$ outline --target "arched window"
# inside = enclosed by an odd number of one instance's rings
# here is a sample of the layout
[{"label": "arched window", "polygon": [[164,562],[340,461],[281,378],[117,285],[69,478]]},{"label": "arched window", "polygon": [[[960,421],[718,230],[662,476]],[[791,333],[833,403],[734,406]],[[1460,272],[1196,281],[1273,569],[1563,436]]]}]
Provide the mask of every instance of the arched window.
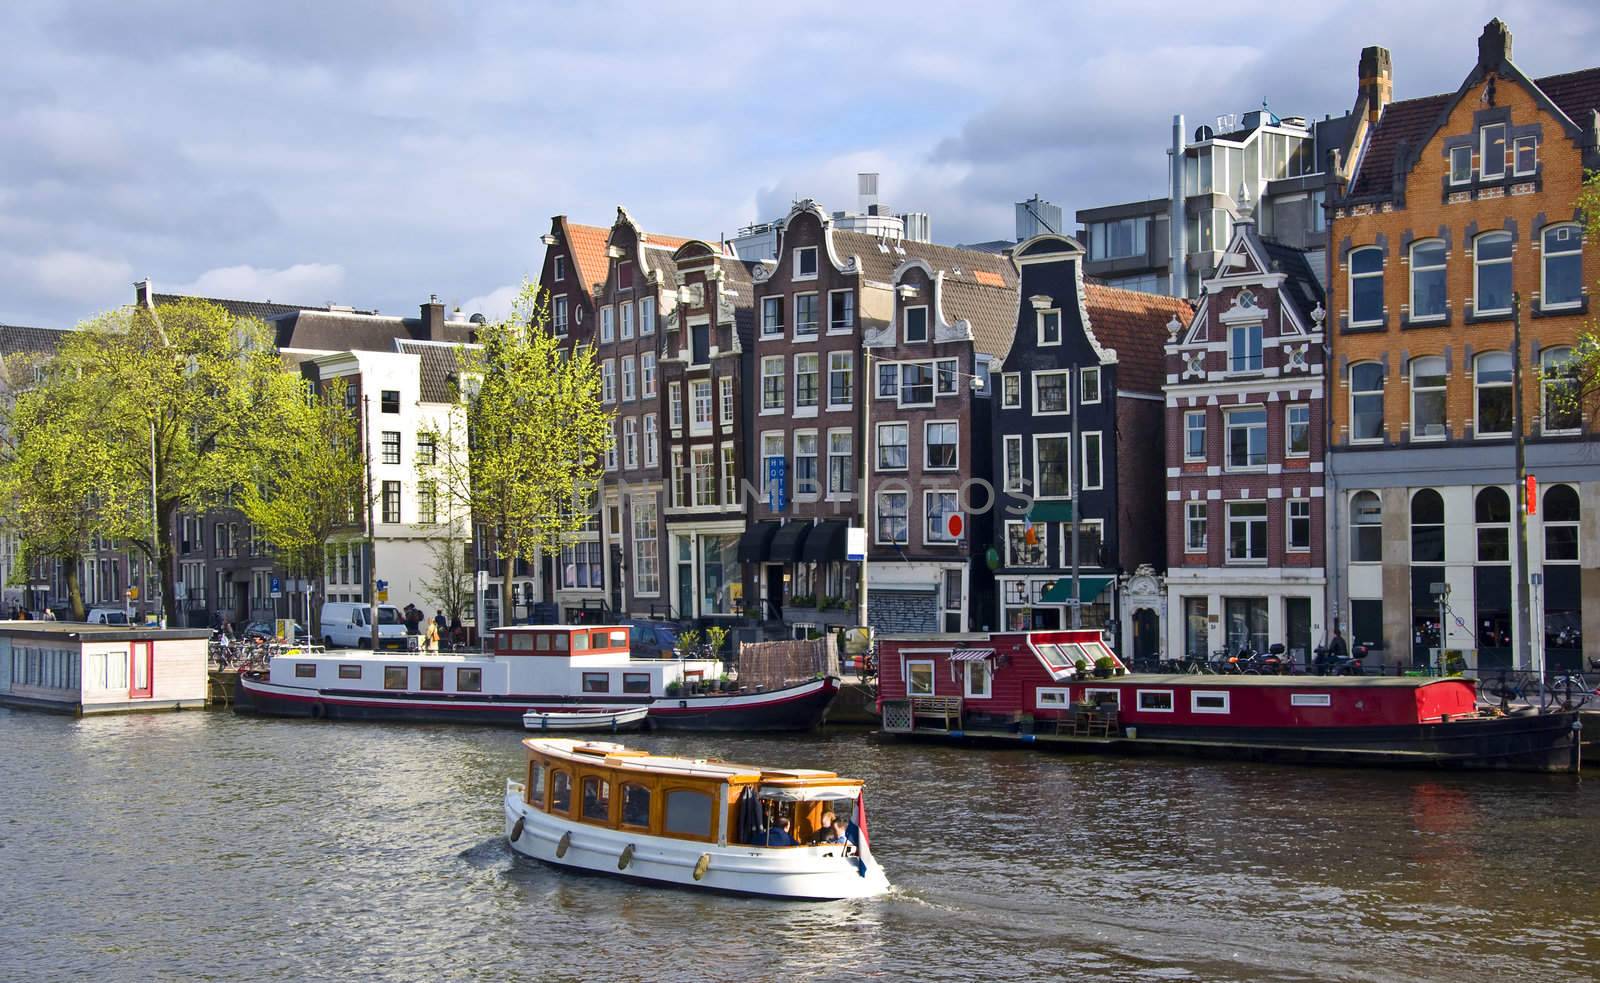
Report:
[{"label": "arched window", "polygon": [[1425,239],[1412,244],[1410,248],[1410,320],[1414,321],[1444,318],[1446,311],[1446,246],[1442,239]]},{"label": "arched window", "polygon": [[1364,247],[1350,252],[1348,258],[1349,276],[1350,312],[1349,322],[1351,326],[1373,325],[1382,324],[1384,310],[1383,251],[1377,247]]},{"label": "arched window", "polygon": [[1578,525],[1580,517],[1580,504],[1576,491],[1570,485],[1552,485],[1544,492],[1544,507],[1545,563],[1576,563],[1579,559]]},{"label": "arched window", "polygon": [[1506,436],[1511,435],[1513,410],[1512,393],[1512,360],[1508,352],[1490,352],[1477,356],[1475,363],[1475,410],[1474,432],[1477,437]]},{"label": "arched window", "polygon": [[1445,556],[1444,525],[1444,506],[1442,498],[1437,491],[1430,488],[1416,492],[1411,503],[1411,558],[1413,563],[1443,563]]},{"label": "arched window", "polygon": [[1382,562],[1382,514],[1380,498],[1373,492],[1363,491],[1355,494],[1350,500],[1351,562]]},{"label": "arched window", "polygon": [[595,776],[589,776],[582,779],[582,819],[607,824],[610,817],[610,782]]},{"label": "arched window", "polygon": [[1383,436],[1383,400],[1384,370],[1380,363],[1366,362],[1353,365],[1349,369],[1351,406],[1350,421],[1350,441],[1355,442],[1379,441]]},{"label": "arched window", "polygon": [[1582,299],[1582,230],[1577,224],[1568,223],[1548,227],[1542,231],[1541,284],[1541,307],[1546,310],[1580,306]]},{"label": "arched window", "polygon": [[1447,437],[1446,418],[1446,395],[1447,371],[1444,358],[1439,356],[1412,358],[1410,365],[1411,401],[1411,440],[1438,440]]},{"label": "arched window", "polygon": [[1566,347],[1543,349],[1540,355],[1541,418],[1543,433],[1548,434],[1578,431],[1581,427],[1580,395],[1575,366],[1571,357],[1571,349]]},{"label": "arched window", "polygon": [[1479,490],[1475,500],[1475,516],[1478,563],[1503,563],[1509,561],[1509,541],[1510,499],[1503,488],[1490,486]]},{"label": "arched window", "polygon": [[1474,291],[1474,313],[1478,315],[1510,314],[1512,300],[1512,236],[1509,232],[1496,231],[1482,234],[1475,240],[1474,249],[1475,286]]}]

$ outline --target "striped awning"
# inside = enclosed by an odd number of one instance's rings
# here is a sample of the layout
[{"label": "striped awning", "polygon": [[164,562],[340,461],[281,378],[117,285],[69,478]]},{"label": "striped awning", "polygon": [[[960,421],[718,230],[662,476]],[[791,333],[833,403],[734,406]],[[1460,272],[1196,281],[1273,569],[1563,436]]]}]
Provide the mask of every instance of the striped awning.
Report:
[{"label": "striped awning", "polygon": [[968,648],[955,650],[952,654],[951,661],[956,662],[973,662],[991,658],[995,655],[995,650],[991,648]]}]

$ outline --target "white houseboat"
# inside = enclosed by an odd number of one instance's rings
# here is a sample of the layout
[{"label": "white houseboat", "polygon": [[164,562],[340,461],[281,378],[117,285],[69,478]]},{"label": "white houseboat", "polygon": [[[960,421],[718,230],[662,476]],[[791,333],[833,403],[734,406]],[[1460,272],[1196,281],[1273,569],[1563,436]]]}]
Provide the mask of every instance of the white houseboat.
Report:
[{"label": "white houseboat", "polygon": [[802,731],[817,727],[839,686],[830,676],[779,689],[698,694],[698,688],[720,678],[722,663],[713,659],[632,659],[627,626],[555,626],[506,626],[495,630],[493,651],[481,654],[335,652],[291,654],[274,658],[268,671],[240,675],[235,704],[240,711],[283,716],[487,723],[524,726],[528,713],[608,713],[648,706],[647,727],[687,730]]},{"label": "white houseboat", "polygon": [[834,900],[877,896],[889,890],[886,874],[870,853],[862,782],[824,771],[764,768],[716,760],[657,756],[616,744],[556,738],[528,738],[525,780],[508,780],[504,797],[505,833],[515,852],[556,866],[678,887],[797,900]]},{"label": "white houseboat", "polygon": [[202,629],[158,629],[114,625],[32,621],[0,621],[0,705],[82,715],[125,712],[203,708],[207,698],[207,652],[209,631]]}]

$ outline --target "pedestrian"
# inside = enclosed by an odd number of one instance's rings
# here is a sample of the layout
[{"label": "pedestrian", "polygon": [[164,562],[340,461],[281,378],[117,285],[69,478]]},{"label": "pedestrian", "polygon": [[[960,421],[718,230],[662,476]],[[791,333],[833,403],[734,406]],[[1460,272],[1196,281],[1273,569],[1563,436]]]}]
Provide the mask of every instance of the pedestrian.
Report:
[{"label": "pedestrian", "polygon": [[52,608],[46,607],[43,613],[43,620],[52,622],[57,620],[56,616]]},{"label": "pedestrian", "polygon": [[439,649],[440,633],[437,622],[431,621],[428,624],[424,644],[424,650],[431,653],[437,653]]},{"label": "pedestrian", "polygon": [[448,629],[448,622],[443,614],[442,610],[437,609],[433,621],[442,637]]}]

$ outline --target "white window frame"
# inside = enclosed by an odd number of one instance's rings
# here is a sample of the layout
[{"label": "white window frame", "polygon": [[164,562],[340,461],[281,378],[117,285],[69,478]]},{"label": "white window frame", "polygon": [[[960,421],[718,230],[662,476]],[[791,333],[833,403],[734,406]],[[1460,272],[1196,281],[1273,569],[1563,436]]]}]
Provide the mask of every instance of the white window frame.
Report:
[{"label": "white window frame", "polygon": [[[784,305],[784,297],[780,295],[764,296],[761,303],[761,331],[762,337],[781,337],[784,333],[783,317]],[[775,321],[768,315],[775,312],[777,316]]]},{"label": "white window frame", "polygon": [[[1382,281],[1386,274],[1386,257],[1382,249],[1374,245],[1364,245],[1351,250],[1347,257],[1347,295],[1349,303],[1349,323],[1351,327],[1374,326],[1383,324],[1384,311],[1386,307],[1386,284]],[[1376,278],[1380,281],[1379,306],[1377,317],[1365,320],[1357,320],[1355,281]],[[1369,251],[1375,253],[1379,259],[1378,269],[1374,272],[1359,273],[1355,271],[1355,259],[1357,255]]]},{"label": "white window frame", "polygon": [[[1072,373],[1070,369],[1062,370],[1037,370],[1032,373],[1032,412],[1034,416],[1069,416],[1073,404],[1072,397]],[[1047,411],[1040,409],[1039,395],[1040,391],[1040,380],[1049,377],[1062,377],[1064,386],[1063,397],[1064,409]]]},{"label": "white window frame", "polygon": [[[941,472],[956,471],[960,469],[961,463],[961,455],[959,421],[954,419],[941,419],[924,421],[924,463],[922,468],[926,471]],[[930,428],[936,426],[947,426],[954,427],[956,436],[955,447],[954,463],[950,465],[936,465],[932,463],[930,456],[933,443],[930,438]]]},{"label": "white window frame", "polygon": [[603,404],[615,404],[617,400],[616,365],[615,360],[609,358],[602,361],[601,366],[602,389],[601,400]]},{"label": "white window frame", "polygon": [[1025,539],[1028,523],[1025,519],[1008,520],[1004,522],[1004,537],[1000,545],[1004,567],[1025,570],[1049,568],[1049,549],[1047,524],[1041,523],[1037,525],[1041,542],[1030,548],[1038,550],[1038,562],[1023,562],[1022,555],[1012,556],[1012,533],[1013,527],[1021,531],[1018,537],[1023,549],[1028,549]]},{"label": "white window frame", "polygon": [[615,308],[611,305],[604,305],[601,310],[600,343],[605,344],[612,343],[615,339]]},{"label": "white window frame", "polygon": [[723,505],[729,507],[738,505],[739,481],[739,476],[736,464],[735,444],[727,442],[720,444],[720,455],[723,483]]},{"label": "white window frame", "polygon": [[1290,698],[1290,706],[1295,707],[1317,707],[1326,708],[1331,706],[1331,693],[1293,693]]},{"label": "white window frame", "polygon": [[[1003,438],[1003,468],[1002,479],[1004,483],[1004,491],[1010,493],[1022,493],[1027,486],[1023,450],[1023,437],[1019,434],[1005,434]],[[1015,467],[1015,475],[1013,480],[1013,463]]]},{"label": "white window frame", "polygon": [[[1231,693],[1227,690],[1190,690],[1190,712],[1196,714],[1204,714],[1225,715],[1230,713],[1231,701]],[[1222,707],[1202,707],[1199,701],[1200,697],[1213,698],[1220,698],[1222,702]]]},{"label": "white window frame", "polygon": [[[785,389],[787,374],[787,359],[784,355],[762,356],[761,363],[760,390],[760,415],[784,415],[787,409],[787,394]],[[776,405],[768,405],[768,379],[778,379],[778,401]]]},{"label": "white window frame", "polygon": [[[1539,142],[1537,136],[1530,133],[1518,136],[1514,136],[1509,143],[1512,156],[1512,176],[1534,176],[1538,171]],[[1525,143],[1532,144],[1534,157],[1533,166],[1526,170],[1521,169],[1519,148]]]},{"label": "white window frame", "polygon": [[635,371],[635,357],[631,355],[624,355],[620,360],[621,392],[621,398],[623,402],[634,402],[637,397],[637,385]]},{"label": "white window frame", "polygon": [[[1378,444],[1383,442],[1387,428],[1384,416],[1387,374],[1381,362],[1369,359],[1350,363],[1346,370],[1346,386],[1348,394],[1348,443],[1353,444]],[[1380,406],[1378,435],[1373,437],[1358,437],[1354,425],[1356,417],[1355,402],[1359,397],[1376,395]],[[1367,390],[1357,391],[1354,387],[1354,381],[1357,370],[1366,365],[1378,366],[1380,373],[1380,382],[1376,390]]]},{"label": "white window frame", "polygon": [[[827,431],[826,458],[827,469],[822,479],[828,500],[847,500],[855,495],[862,479],[856,472],[856,455],[854,447],[854,428],[832,428]],[[850,490],[834,490],[833,485],[833,462],[836,457],[840,457],[849,462],[852,480]],[[844,437],[850,441],[850,450],[844,454],[835,454],[834,443],[837,437]]]},{"label": "white window frame", "polygon": [[[934,696],[937,692],[937,677],[934,660],[928,659],[914,659],[906,661],[906,691],[908,697],[921,696]],[[916,668],[920,666],[926,666],[928,671],[929,688],[925,691],[913,690],[913,680]]]},{"label": "white window frame", "polygon": [[[818,279],[820,267],[820,254],[817,246],[800,246],[792,249],[792,272],[791,279],[798,281],[809,281]],[[809,255],[811,259],[811,272],[807,273],[802,271],[802,258]]]},{"label": "white window frame", "polygon": [[957,544],[961,538],[949,535],[947,527],[935,530],[930,526],[934,514],[933,501],[936,496],[949,496],[954,502],[955,507],[953,511],[944,512],[946,516],[953,514],[961,515],[961,500],[959,491],[952,489],[932,489],[923,491],[924,505],[922,528],[922,542],[924,546],[952,546]]},{"label": "white window frame", "polygon": [[[1101,369],[1097,366],[1086,366],[1079,370],[1079,383],[1078,398],[1079,405],[1091,405],[1098,404],[1102,401],[1101,382]],[[1088,379],[1093,379],[1093,391],[1094,395],[1092,399],[1088,396],[1091,387],[1086,383]]]},{"label": "white window frame", "polygon": [[638,468],[639,456],[638,422],[636,417],[626,417],[623,422],[623,457],[624,467],[628,469]]},{"label": "white window frame", "polygon": [[[925,408],[934,406],[937,398],[937,381],[933,363],[929,361],[907,361],[895,363],[898,375],[897,388],[897,406],[903,408]],[[905,374],[908,369],[926,370],[928,374],[927,389],[928,397],[926,402],[906,402],[906,394],[911,387],[906,386]]]},{"label": "white window frame", "polygon": [[[1311,499],[1307,498],[1291,498],[1286,500],[1285,511],[1285,550],[1289,553],[1307,553],[1311,551],[1312,533]],[[1303,520],[1306,526],[1306,543],[1300,546],[1295,545],[1293,532],[1296,518],[1296,509],[1303,510],[1304,515],[1297,517]]]},{"label": "white window frame", "polygon": [[709,434],[713,431],[715,415],[713,404],[713,390],[711,381],[707,379],[699,379],[688,382],[690,415],[689,426],[690,434],[701,435]]},{"label": "white window frame", "polygon": [[734,397],[734,380],[732,376],[720,376],[718,382],[719,410],[719,419],[724,426],[731,427],[735,424],[736,404]]},{"label": "white window frame", "polygon": [[[1448,417],[1439,421],[1440,432],[1432,435],[1425,433],[1418,412],[1418,395],[1437,392],[1448,394],[1448,371],[1441,369],[1440,375],[1444,380],[1439,386],[1422,386],[1418,384],[1418,369],[1425,363],[1436,362],[1443,366],[1444,360],[1442,356],[1426,355],[1412,358],[1408,366],[1408,379],[1410,394],[1409,436],[1412,442],[1435,442],[1445,440],[1448,436]],[[1448,413],[1448,404],[1446,400],[1446,413]]]},{"label": "white window frame", "polygon": [[552,276],[553,282],[564,282],[565,278],[566,256],[559,254],[552,256]]},{"label": "white window frame", "polygon": [[[932,342],[932,328],[929,307],[925,305],[910,305],[902,309],[901,318],[901,330],[902,342],[906,344],[920,344]],[[912,338],[911,333],[910,319],[913,311],[920,311],[922,318],[922,338]]]},{"label": "white window frame", "polygon": [[1558,428],[1549,426],[1550,412],[1550,390],[1553,384],[1550,368],[1554,353],[1561,352],[1566,353],[1567,364],[1571,365],[1572,350],[1569,345],[1554,345],[1539,351],[1539,411],[1541,435],[1568,435],[1582,433],[1582,415],[1581,408],[1578,414],[1579,426],[1572,428]]},{"label": "white window frame", "polygon": [[[1569,222],[1558,222],[1544,227],[1538,230],[1540,250],[1540,310],[1545,311],[1575,310],[1581,307],[1584,300],[1581,285],[1583,281],[1580,274],[1580,294],[1576,300],[1562,303],[1547,303],[1545,299],[1548,294],[1547,281],[1547,267],[1549,255],[1548,243],[1545,238],[1548,233],[1563,229],[1572,229],[1577,236],[1578,247],[1575,251],[1581,271],[1583,254],[1584,238],[1582,226]],[[1562,251],[1556,254],[1562,256],[1572,255],[1574,251]]]},{"label": "white window frame", "polygon": [[[786,459],[785,471],[786,495],[792,487],[792,475],[787,472],[787,452],[784,441],[785,433],[780,430],[774,431],[768,430],[760,435],[760,450],[758,483],[764,501],[770,499],[771,490],[769,484],[770,461],[775,457]],[[771,452],[776,449],[776,454]]]},{"label": "white window frame", "polygon": [[[1042,433],[1033,435],[1032,459],[1034,480],[1033,484],[1034,498],[1044,500],[1071,500],[1072,475],[1075,464],[1071,442],[1072,435],[1069,431],[1064,433]],[[1039,462],[1039,449],[1041,440],[1065,440],[1068,451],[1065,480],[1066,492],[1059,495],[1044,495]]]},{"label": "white window frame", "polygon": [[[1081,444],[1079,460],[1083,463],[1081,491],[1103,490],[1103,431],[1084,431],[1080,433]],[[1089,466],[1090,461],[1094,462],[1092,470]],[[1093,453],[1090,452],[1091,441],[1093,445]],[[1091,473],[1094,479],[1091,484]]]},{"label": "white window frame", "polygon": [[[1479,131],[1479,175],[1486,180],[1496,180],[1506,177],[1505,150],[1509,143],[1506,123],[1489,123],[1481,127]],[[1491,172],[1489,165],[1492,158],[1488,150],[1491,131],[1497,131],[1500,135],[1501,151],[1496,170]]]},{"label": "white window frame", "polygon": [[[1227,345],[1228,375],[1250,375],[1262,373],[1265,363],[1264,354],[1266,349],[1263,323],[1230,326],[1228,330]],[[1241,367],[1237,364],[1239,360],[1235,353],[1235,340],[1241,337],[1245,339],[1246,353],[1244,357],[1245,366]]]},{"label": "white window frame", "polygon": [[[1159,713],[1175,713],[1175,702],[1174,689],[1138,689],[1136,693],[1136,708],[1138,712]],[[1154,696],[1165,695],[1168,703],[1168,707],[1153,707],[1144,705],[1146,695]]]},{"label": "white window frame", "polygon": [[[993,673],[988,658],[964,663],[963,686],[963,694],[965,699],[978,699],[987,700],[992,698],[993,686]],[[973,687],[975,670],[981,670],[983,682],[982,692]]]},{"label": "white window frame", "polygon": [[[1203,410],[1186,410],[1183,415],[1184,422],[1183,437],[1183,461],[1188,462],[1204,462],[1207,458],[1206,452],[1207,436],[1206,432],[1207,428],[1206,424],[1207,412]],[[1196,430],[1192,425],[1195,420],[1199,421],[1198,431],[1201,436],[1201,453],[1197,456],[1190,454],[1189,437]]]},{"label": "white window frame", "polygon": [[618,437],[615,419],[609,425],[609,438],[605,451],[605,471],[616,471],[618,464]]},{"label": "white window frame", "polygon": [[[1284,457],[1289,458],[1309,458],[1311,445],[1311,405],[1307,403],[1288,403],[1284,409]],[[1305,432],[1305,451],[1293,451],[1292,433],[1295,429],[1303,425]],[[1291,420],[1291,414],[1296,411],[1304,411],[1304,424],[1297,424]]]},{"label": "white window frame", "polygon": [[559,294],[554,299],[552,309],[552,324],[554,332],[559,336],[563,336],[568,333],[569,311],[569,302],[566,294]]},{"label": "white window frame", "polygon": [[[1189,500],[1184,503],[1184,553],[1203,554],[1208,551],[1208,504],[1202,500]],[[1198,544],[1192,534],[1198,523],[1199,533]]]},{"label": "white window frame", "polygon": [[639,369],[640,391],[641,396],[646,398],[655,397],[657,393],[656,358],[654,352],[644,352],[639,357]]},{"label": "white window frame", "polygon": [[[1060,562],[1061,568],[1070,568],[1072,547],[1071,536],[1072,522],[1062,522],[1056,524],[1058,531]],[[1105,519],[1089,519],[1085,518],[1078,523],[1080,531],[1080,547],[1082,543],[1082,533],[1093,532],[1103,548]],[[1095,566],[1095,563],[1080,563],[1080,566]]]},{"label": "white window frame", "polygon": [[[854,384],[854,353],[850,351],[834,351],[828,353],[827,386],[827,409],[832,410],[848,410],[853,408]],[[849,400],[841,403],[834,402],[834,380],[837,375],[849,376]]]},{"label": "white window frame", "polygon": [[1479,377],[1479,370],[1483,360],[1493,355],[1505,355],[1509,358],[1509,353],[1497,350],[1475,353],[1471,369],[1472,380],[1473,438],[1494,439],[1502,439],[1513,435],[1518,422],[1516,409],[1513,405],[1510,429],[1485,433],[1481,429],[1480,411],[1483,389],[1502,389],[1506,392],[1508,401],[1512,399],[1513,387],[1511,381],[1484,384]]},{"label": "white window frame", "polygon": [[657,414],[653,413],[644,414],[642,427],[644,450],[644,461],[646,467],[656,467],[659,461],[659,432]]},{"label": "white window frame", "polygon": [[[825,488],[826,478],[823,467],[824,458],[822,438],[816,428],[795,429],[791,434],[791,454],[786,471],[786,481],[788,496],[791,502],[799,501],[812,502],[819,501]],[[813,473],[810,479],[814,486],[802,489],[798,465],[803,458],[809,458],[812,463]],[[801,448],[802,439],[810,441],[810,454],[802,454]]]},{"label": "white window frame", "polygon": [[[1512,269],[1513,285],[1514,287],[1514,261],[1516,253],[1515,237],[1509,232],[1502,229],[1492,229],[1479,234],[1473,241],[1473,316],[1510,314],[1511,306],[1499,308],[1485,309],[1480,306],[1480,275],[1484,266],[1506,266]],[[1502,259],[1482,260],[1480,256],[1480,244],[1493,237],[1504,237],[1510,245],[1509,255]]]},{"label": "white window frame", "polygon": [[[1459,145],[1451,148],[1448,164],[1449,183],[1455,186],[1470,184],[1473,179],[1473,148],[1468,145]],[[1464,154],[1466,164],[1464,177],[1457,179],[1455,168],[1458,154]]]},{"label": "white window frame", "polygon": [[[1247,405],[1241,406],[1231,406],[1224,410],[1223,417],[1224,428],[1223,455],[1224,471],[1232,473],[1246,473],[1267,471],[1270,461],[1270,432],[1269,415],[1264,405]],[[1263,460],[1258,464],[1245,463],[1236,465],[1232,460],[1231,447],[1231,434],[1235,428],[1232,419],[1247,413],[1258,413],[1262,416],[1259,424],[1240,425],[1239,429],[1247,430],[1246,451],[1248,457],[1248,431],[1259,427],[1262,436]]]},{"label": "white window frame", "polygon": [[674,432],[681,431],[683,426],[683,409],[681,384],[677,382],[668,383],[669,426]]},{"label": "white window frame", "polygon": [[[1224,563],[1233,566],[1260,566],[1269,563],[1271,558],[1269,529],[1270,521],[1270,504],[1264,499],[1231,500],[1225,503],[1224,514],[1225,541],[1224,552]],[[1233,510],[1240,506],[1260,506],[1263,513],[1259,516],[1241,517],[1240,521],[1245,522],[1248,530],[1258,530],[1261,538],[1261,556],[1250,556],[1248,548],[1245,556],[1235,557],[1232,553],[1232,527],[1235,520]],[[1255,536],[1247,536],[1247,547],[1255,544]]]},{"label": "white window frame", "polygon": [[[631,543],[633,558],[633,571],[632,594],[637,597],[659,597],[661,592],[660,550],[659,545],[660,517],[653,494],[635,494],[630,496],[630,507]],[[641,534],[641,524],[639,518],[642,510],[651,516],[649,525],[655,535]],[[650,560],[653,571],[648,577],[641,574],[646,559]]]},{"label": "white window frame", "polygon": [[[879,545],[896,546],[909,545],[910,540],[909,531],[911,524],[911,515],[909,507],[909,491],[896,489],[878,491],[875,496],[874,509],[874,542]],[[885,539],[882,534],[883,530],[883,503],[886,498],[895,498],[904,500],[904,516],[905,524],[904,537],[899,539]]]},{"label": "white window frame", "polygon": [[715,447],[707,445],[691,447],[689,460],[690,464],[691,504],[692,508],[716,508],[718,501],[719,484],[717,470],[719,456]]},{"label": "white window frame", "polygon": [[632,300],[619,304],[618,325],[618,338],[623,341],[632,340],[634,336],[634,305]]},{"label": "white window frame", "polygon": [[[794,392],[794,417],[815,417],[819,411],[822,399],[822,375],[820,354],[815,352],[798,352],[793,356]],[[812,394],[811,401],[807,403],[801,403],[802,394],[801,375],[809,375],[812,380],[811,390]],[[802,364],[810,364],[810,372],[803,372]]]},{"label": "white window frame", "polygon": [[1037,708],[1064,708],[1070,705],[1070,689],[1066,687],[1037,687],[1035,691],[1035,704]]},{"label": "white window frame", "polygon": [[[1063,343],[1062,336],[1064,332],[1062,314],[1061,310],[1056,308],[1036,310],[1036,337],[1037,347],[1054,347],[1059,346]],[[1051,341],[1045,339],[1045,325],[1047,317],[1052,315],[1055,317],[1056,329],[1056,339]]]},{"label": "white window frame", "polygon": [[[856,291],[852,288],[829,290],[828,295],[827,322],[828,322],[827,333],[837,335],[845,335],[853,332],[857,322],[857,314],[855,306],[855,295]],[[848,323],[842,326],[836,326],[833,319],[833,313],[834,297],[844,294],[850,298],[850,319]]]},{"label": "white window frame", "polygon": [[[793,340],[798,341],[808,341],[814,339],[820,335],[823,329],[823,319],[820,305],[819,294],[815,291],[801,291],[792,295],[792,302]],[[799,308],[803,298],[812,298],[814,312],[813,329],[809,332],[802,331]]]},{"label": "white window frame", "polygon": [[[1004,372],[1000,374],[1001,384],[1001,409],[1020,409],[1022,404],[1021,372]],[[1010,383],[1014,383],[1014,395],[1008,387]]]},{"label": "white window frame", "polygon": [[1427,247],[1436,245],[1445,246],[1443,240],[1433,237],[1415,241],[1408,246],[1408,285],[1409,319],[1411,323],[1431,323],[1445,320],[1449,315],[1448,299],[1444,310],[1435,314],[1418,314],[1418,306],[1416,286],[1416,278],[1419,271],[1424,272],[1443,271],[1448,285],[1448,271],[1449,249],[1445,248],[1443,257],[1437,265],[1420,265],[1417,260],[1417,250],[1421,247]]},{"label": "white window frame", "polygon": [[[961,373],[959,359],[951,358],[935,359],[933,366],[935,398],[959,394]],[[945,381],[948,377],[949,387],[945,387]]]},{"label": "white window frame", "polygon": [[639,319],[638,334],[641,338],[655,335],[655,317],[656,303],[654,297],[644,297],[639,300]]},{"label": "white window frame", "polygon": [[[875,423],[874,447],[877,452],[874,456],[874,472],[895,473],[908,471],[911,454],[909,437],[910,425],[905,421],[888,421]],[[902,445],[905,450],[906,464],[896,467],[883,465],[882,451],[885,446],[895,446],[884,441],[883,436],[886,430],[898,430],[906,434]]]}]

